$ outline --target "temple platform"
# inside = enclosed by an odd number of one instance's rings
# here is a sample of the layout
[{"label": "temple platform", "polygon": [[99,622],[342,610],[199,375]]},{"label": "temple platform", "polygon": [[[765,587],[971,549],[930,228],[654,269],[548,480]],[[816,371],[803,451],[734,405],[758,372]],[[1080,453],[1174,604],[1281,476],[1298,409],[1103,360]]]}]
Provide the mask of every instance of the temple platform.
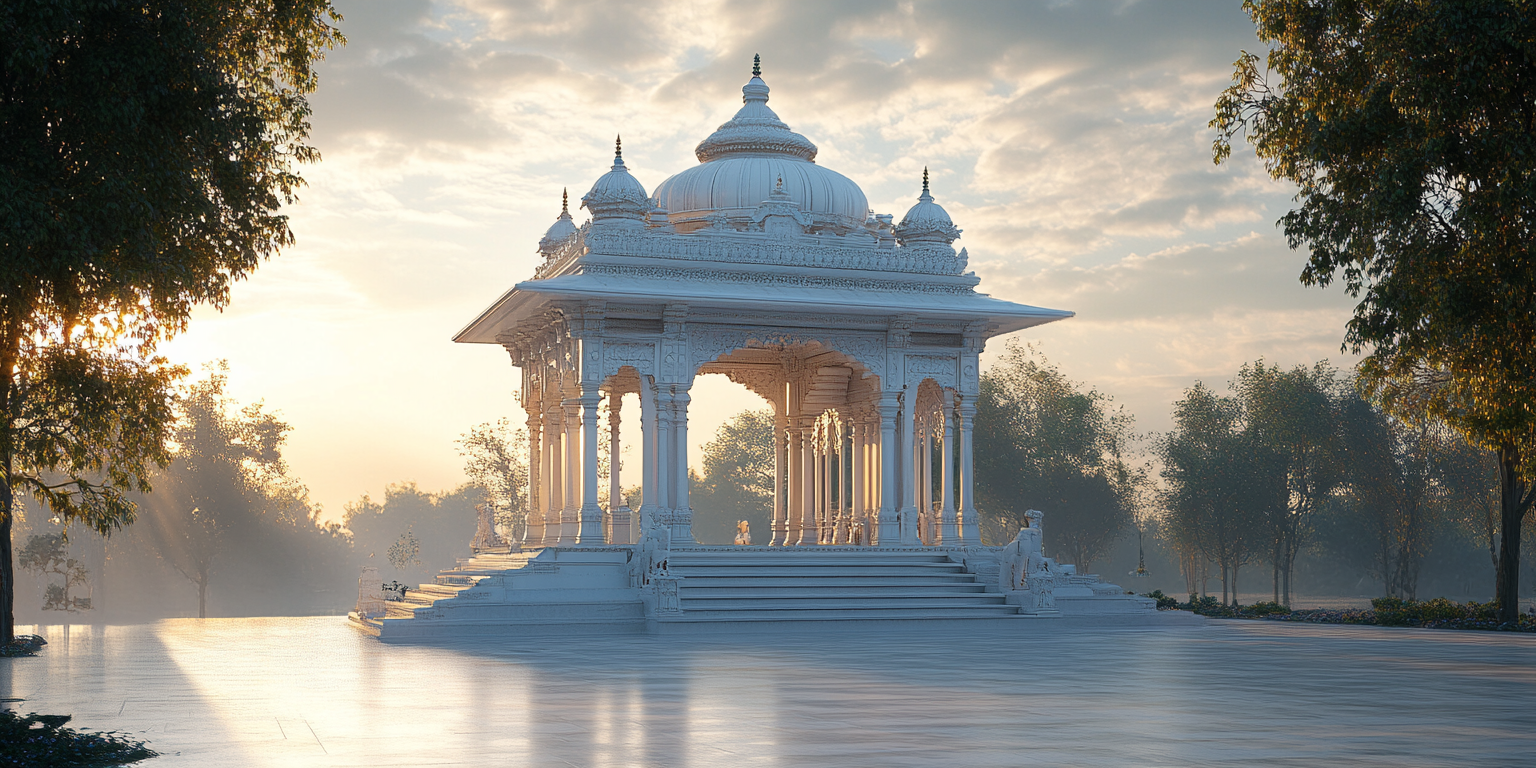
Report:
[{"label": "temple platform", "polygon": [[354,625],[385,640],[426,640],[459,636],[580,633],[662,633],[760,629],[775,625],[929,625],[952,622],[1014,625],[1018,623],[1095,617],[1117,623],[1171,621],[1189,616],[1156,612],[1154,601],[1126,593],[1121,587],[1062,569],[1051,583],[1052,604],[1044,607],[1021,590],[1004,590],[998,576],[1000,547],[675,547],[649,565],[637,561],[647,555],[641,546],[553,547],[512,554],[476,555],[388,605],[382,616],[349,615]]}]

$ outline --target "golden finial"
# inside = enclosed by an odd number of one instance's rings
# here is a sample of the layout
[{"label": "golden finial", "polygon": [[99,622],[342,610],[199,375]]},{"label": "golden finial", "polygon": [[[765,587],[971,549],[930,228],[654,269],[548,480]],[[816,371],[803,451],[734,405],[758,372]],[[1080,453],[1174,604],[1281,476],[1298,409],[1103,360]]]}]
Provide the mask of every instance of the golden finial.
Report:
[{"label": "golden finial", "polygon": [[563,188],[562,195],[562,215],[568,215],[568,188]]},{"label": "golden finial", "polygon": [[761,72],[760,67],[760,55],[754,53],[754,62],[752,72],[754,77],[760,76]]}]

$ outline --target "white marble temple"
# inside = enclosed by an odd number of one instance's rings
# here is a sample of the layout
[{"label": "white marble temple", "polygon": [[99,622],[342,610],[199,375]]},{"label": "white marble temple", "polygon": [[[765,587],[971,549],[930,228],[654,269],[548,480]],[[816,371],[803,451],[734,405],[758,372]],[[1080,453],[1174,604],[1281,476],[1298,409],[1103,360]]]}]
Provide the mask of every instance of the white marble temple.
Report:
[{"label": "white marble temple", "polygon": [[1536,697],[1536,638],[1496,634],[1218,621],[1152,629],[1031,622],[1005,632],[979,626],[963,634],[884,630],[834,633],[770,632],[744,636],[562,638],[521,644],[410,646],[379,644],[330,617],[293,619],[173,620],[138,627],[38,627],[51,643],[37,658],[0,660],[0,697],[22,697],[22,710],[75,714],[78,727],[133,732],[167,755],[147,766],[709,766],[967,767],[972,766],[1506,766],[1528,764],[1536,746],[1530,712]]}]

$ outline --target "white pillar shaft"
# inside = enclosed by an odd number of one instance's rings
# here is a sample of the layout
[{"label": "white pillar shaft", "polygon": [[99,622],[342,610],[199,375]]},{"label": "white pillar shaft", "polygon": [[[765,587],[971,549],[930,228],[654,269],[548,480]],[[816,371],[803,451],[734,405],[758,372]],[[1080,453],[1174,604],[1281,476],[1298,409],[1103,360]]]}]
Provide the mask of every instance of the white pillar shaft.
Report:
[{"label": "white pillar shaft", "polygon": [[575,544],[578,531],[582,489],[581,426],[580,401],[576,399],[563,400],[565,432],[563,472],[565,483],[564,507],[562,511],[559,543],[563,546]]},{"label": "white pillar shaft", "polygon": [[781,546],[786,543],[787,525],[786,473],[787,469],[785,408],[781,402],[774,402],[774,434],[773,438],[775,482],[774,487],[773,517],[771,527],[770,546]]},{"label": "white pillar shaft", "polygon": [[851,504],[852,514],[850,538],[860,544],[868,544],[867,533],[864,523],[866,504],[866,463],[864,453],[865,427],[862,421],[856,421],[852,429],[852,487]]},{"label": "white pillar shaft", "polygon": [[800,536],[797,543],[804,546],[818,544],[817,506],[817,476],[815,434],[814,424],[801,426],[801,436],[802,442],[801,459],[803,464],[801,489],[803,516],[801,522]]},{"label": "white pillar shaft", "polygon": [[[653,390],[642,375],[639,396],[641,415],[641,515],[644,520],[655,511],[657,466],[656,449],[657,432],[655,400]],[[632,539],[639,541],[640,534],[638,530]]]},{"label": "white pillar shaft", "polygon": [[981,545],[978,514],[975,503],[974,488],[974,467],[972,449],[972,440],[974,431],[975,407],[966,401],[959,410],[958,427],[960,434],[958,445],[960,452],[960,502],[959,519],[961,540],[965,545]]},{"label": "white pillar shaft", "polygon": [[687,423],[689,406],[691,399],[686,389],[676,386],[672,400],[674,417],[673,430],[675,446],[674,453],[675,484],[672,495],[673,517],[672,545],[693,543],[694,539],[691,530],[691,510],[689,506],[689,479]]},{"label": "white pillar shaft", "polygon": [[925,418],[925,423],[919,460],[921,468],[921,479],[922,485],[921,504],[922,512],[929,522],[924,531],[927,538],[924,543],[932,545],[936,539],[937,526],[933,518],[933,492],[932,473],[934,440],[931,419]]},{"label": "white pillar shaft", "polygon": [[896,423],[898,412],[894,401],[881,404],[880,413],[881,442],[879,447],[880,463],[880,501],[878,527],[878,545],[887,547],[899,545],[899,533],[897,520],[896,471],[899,461],[897,445]]},{"label": "white pillar shaft", "polygon": [[785,500],[787,509],[786,532],[783,544],[787,546],[799,545],[801,539],[803,524],[803,505],[804,499],[801,490],[804,484],[803,439],[798,426],[791,420],[786,434],[787,446],[786,462],[788,480]]},{"label": "white pillar shaft", "polygon": [[671,472],[673,447],[672,442],[670,394],[663,385],[656,385],[655,418],[657,426],[655,487],[656,493],[656,513],[670,519],[671,500],[670,487],[672,480]]},{"label": "white pillar shaft", "polygon": [[602,545],[604,541],[602,518],[602,509],[598,503],[599,475],[599,410],[601,402],[601,393],[594,387],[586,387],[580,402],[582,411],[582,503],[578,511],[576,542],[585,545]]},{"label": "white pillar shaft", "polygon": [[[542,513],[541,506],[545,500],[541,481],[543,453],[541,416],[535,411],[530,411],[527,423],[529,484],[526,501],[527,511],[524,527],[523,538],[519,543],[525,543],[529,546],[536,546],[542,542]],[[516,531],[510,532],[515,536]]]},{"label": "white pillar shaft", "polygon": [[557,407],[546,411],[547,437],[545,450],[548,475],[546,486],[549,492],[545,510],[543,546],[552,546],[559,543],[560,518],[564,503],[564,484],[562,468],[563,451],[562,446],[564,435],[561,414]]},{"label": "white pillar shaft", "polygon": [[608,508],[611,512],[625,506],[622,491],[620,452],[621,448],[620,437],[622,394],[616,391],[610,391],[608,395],[610,439],[609,446],[610,471]]},{"label": "white pillar shaft", "polygon": [[942,525],[939,542],[949,545],[961,543],[955,500],[955,476],[954,472],[955,446],[954,409],[950,396],[946,393],[943,406],[942,416],[944,424],[942,443],[941,474],[942,489],[941,496],[941,510]]}]

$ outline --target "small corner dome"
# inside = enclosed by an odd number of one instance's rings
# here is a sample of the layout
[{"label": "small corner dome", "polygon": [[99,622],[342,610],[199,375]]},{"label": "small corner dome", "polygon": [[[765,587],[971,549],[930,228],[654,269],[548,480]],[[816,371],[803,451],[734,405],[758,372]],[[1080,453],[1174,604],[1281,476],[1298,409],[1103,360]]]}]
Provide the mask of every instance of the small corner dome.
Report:
[{"label": "small corner dome", "polygon": [[615,159],[610,171],[599,178],[588,193],[582,199],[582,206],[592,213],[594,223],[609,219],[626,219],[643,220],[652,207],[650,198],[639,181],[632,176],[623,162],[621,141],[616,140]]},{"label": "small corner dome", "polygon": [[702,227],[713,218],[723,217],[728,222],[747,223],[758,206],[773,193],[781,178],[783,192],[818,226],[841,234],[861,227],[868,211],[867,198],[855,182],[814,162],[818,148],[802,135],[794,132],[768,107],[769,88],[761,78],[756,57],[752,77],[742,89],[743,107],[697,147],[696,154],[701,163],[671,177],[656,187],[656,198],[664,205],[672,222],[686,231]]},{"label": "small corner dome", "polygon": [[961,235],[961,230],[956,228],[946,210],[935,202],[929,188],[928,170],[924,168],[923,188],[917,204],[910,208],[893,232],[902,245],[922,243],[942,243],[946,245],[953,243]]},{"label": "small corner dome", "polygon": [[562,192],[562,209],[558,218],[548,229],[539,244],[539,251],[548,253],[577,233],[577,228],[568,210],[568,192]]}]

